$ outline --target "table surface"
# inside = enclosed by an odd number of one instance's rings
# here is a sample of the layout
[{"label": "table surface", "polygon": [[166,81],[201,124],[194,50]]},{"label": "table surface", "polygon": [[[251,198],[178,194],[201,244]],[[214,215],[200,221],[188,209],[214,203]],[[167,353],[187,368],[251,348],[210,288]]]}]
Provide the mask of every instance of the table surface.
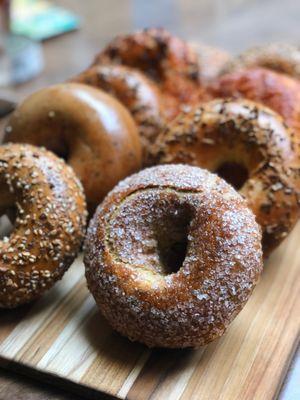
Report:
[{"label": "table surface", "polygon": [[[149,1],[145,0],[89,0],[85,1],[75,0],[60,0],[56,2],[77,13],[82,19],[81,29],[76,32],[70,33],[48,41],[43,45],[46,66],[43,72],[37,79],[16,88],[0,89],[0,96],[5,92],[18,100],[41,87],[65,80],[89,65],[95,53],[101,49],[104,44],[117,34],[132,31],[140,28],[154,26],[163,26],[175,34],[192,41],[200,41],[213,45],[218,46],[235,53],[255,44],[276,41],[300,43],[299,31],[300,9],[300,3],[296,0],[156,0]],[[55,400],[80,399],[66,392],[21,376],[15,373],[0,370],[0,399],[23,400],[50,399]],[[287,379],[280,396],[283,400],[300,400],[299,385],[300,355],[298,351],[288,376],[294,378]]]}]

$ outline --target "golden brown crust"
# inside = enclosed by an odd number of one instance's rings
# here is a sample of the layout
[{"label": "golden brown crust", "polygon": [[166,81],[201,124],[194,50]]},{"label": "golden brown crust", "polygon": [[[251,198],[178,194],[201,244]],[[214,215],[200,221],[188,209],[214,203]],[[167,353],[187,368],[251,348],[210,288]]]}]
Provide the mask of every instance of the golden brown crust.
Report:
[{"label": "golden brown crust", "polygon": [[214,97],[221,97],[244,98],[259,102],[272,109],[281,115],[286,123],[291,127],[300,139],[300,84],[297,80],[283,74],[266,69],[257,67],[257,68],[244,69],[230,73],[219,78],[215,83],[211,85],[210,91]]},{"label": "golden brown crust", "polygon": [[116,37],[107,47],[96,56],[93,64],[121,64],[136,68],[142,71],[153,80],[161,84],[174,77],[180,77],[188,80],[192,82],[197,82],[198,78],[198,63],[196,54],[189,45],[178,38],[173,36],[164,29],[154,29],[148,29],[130,34]]},{"label": "golden brown crust", "polygon": [[231,55],[227,52],[223,50],[213,46],[209,46],[203,43],[193,43],[192,46],[198,54],[199,74],[199,79],[201,84],[206,84],[212,81],[218,77],[231,58]]},{"label": "golden brown crust", "polygon": [[[200,166],[214,172],[223,172],[223,176],[227,176],[229,181],[236,179],[235,175],[245,174],[239,184],[241,193],[247,200],[250,206],[263,230],[263,248],[265,257],[284,239],[291,230],[299,217],[299,190],[300,186],[299,153],[298,145],[293,141],[293,136],[283,122],[282,118],[269,109],[259,104],[246,100],[227,100],[217,99],[178,117],[164,133],[158,139],[153,151],[156,163],[185,163]],[[226,175],[224,169],[227,165],[228,169]]]},{"label": "golden brown crust", "polygon": [[285,43],[271,43],[273,44],[257,46],[249,49],[227,63],[221,72],[222,74],[234,71],[240,69],[255,67],[263,67],[289,75],[300,80],[300,51],[299,47]]},{"label": "golden brown crust", "polygon": [[71,264],[79,251],[84,234],[87,212],[82,187],[71,168],[53,154],[43,149],[39,149],[29,145],[9,144],[0,147],[0,215],[10,208],[15,208],[16,214],[14,229],[10,236],[0,240],[0,307],[11,308],[31,301],[40,296],[54,284],[61,277]]},{"label": "golden brown crust", "polygon": [[137,124],[143,145],[145,154],[149,144],[153,143],[163,126],[164,116],[164,110],[162,98],[162,94],[159,90],[157,86],[142,73],[132,68],[119,65],[95,65],[84,71],[82,73],[71,79],[71,81],[86,84],[101,89],[118,99],[130,112]]},{"label": "golden brown crust", "polygon": [[[149,168],[124,180],[108,195],[91,220],[85,244],[85,263],[88,286],[103,314],[115,329],[132,340],[140,341],[151,347],[157,346],[174,348],[204,345],[223,334],[228,325],[241,309],[249,297],[260,275],[262,268],[261,233],[254,216],[240,195],[223,180],[205,170],[185,165],[170,165]],[[182,256],[183,263],[174,267],[174,260],[166,263],[165,254],[186,240],[186,251]]]},{"label": "golden brown crust", "polygon": [[106,194],[118,181],[139,169],[141,165],[141,144],[135,123],[127,110],[114,98],[99,90],[88,86],[76,83],[67,83],[52,86],[41,90],[27,97],[11,116],[6,127],[5,141],[27,143],[45,147],[66,159],[82,182],[86,194],[89,210],[93,211]]},{"label": "golden brown crust", "polygon": [[174,118],[180,110],[183,103],[190,104],[194,104],[206,98],[206,92],[204,88],[199,85],[199,71],[198,58],[196,52],[186,43],[163,29],[147,29],[133,34],[119,36],[116,38],[101,52],[96,57],[94,61],[94,65],[112,64],[120,64],[129,66],[141,71],[145,74],[159,86],[163,93],[170,119]]}]

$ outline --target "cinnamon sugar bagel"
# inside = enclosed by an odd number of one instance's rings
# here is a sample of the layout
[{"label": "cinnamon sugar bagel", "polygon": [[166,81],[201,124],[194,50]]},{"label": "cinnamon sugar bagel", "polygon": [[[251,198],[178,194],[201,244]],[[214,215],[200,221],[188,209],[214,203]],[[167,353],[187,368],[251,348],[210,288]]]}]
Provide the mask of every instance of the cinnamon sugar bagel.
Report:
[{"label": "cinnamon sugar bagel", "polygon": [[210,89],[213,97],[221,97],[244,98],[259,102],[279,113],[300,139],[300,82],[286,75],[263,68],[251,68],[237,71],[224,75],[214,82]]},{"label": "cinnamon sugar bagel", "polygon": [[85,201],[81,185],[72,170],[64,162],[48,151],[28,145],[10,144],[0,147],[0,216],[13,209],[16,215],[13,231],[9,237],[5,237],[0,240],[0,307],[11,308],[31,301],[39,297],[55,283],[61,277],[71,264],[80,248],[85,229],[86,215]]},{"label": "cinnamon sugar bagel", "polygon": [[101,89],[117,98],[130,112],[137,124],[145,152],[146,152],[149,143],[153,143],[163,126],[164,114],[162,95],[154,83],[147,78],[144,74],[132,68],[119,65],[95,65],[72,79],[71,81],[86,84]]},{"label": "cinnamon sugar bagel", "polygon": [[292,135],[280,116],[260,104],[245,100],[226,100],[216,99],[178,117],[158,139],[153,151],[156,163],[186,163],[203,167],[211,171],[216,172],[237,188],[247,201],[263,230],[263,248],[265,257],[284,239],[291,230],[299,217],[299,156]]},{"label": "cinnamon sugar bagel", "polygon": [[104,316],[117,331],[135,341],[140,341],[151,347],[162,347],[177,348],[201,346],[221,336],[248,299],[260,275],[262,268],[261,233],[254,216],[240,195],[229,185],[217,176],[199,168],[183,165],[168,165],[149,168],[124,180],[108,195],[91,220],[85,244],[85,263],[88,286]]},{"label": "cinnamon sugar bagel", "polygon": [[141,144],[135,123],[127,110],[114,98],[99,90],[89,86],[76,83],[67,83],[51,86],[41,90],[27,97],[11,116],[5,130],[5,141],[27,143],[45,147],[62,157],[71,165],[82,183],[86,194],[89,210],[93,211],[106,194],[118,181],[139,169],[141,165]]},{"label": "cinnamon sugar bagel", "polygon": [[256,46],[247,50],[231,60],[224,66],[222,73],[226,73],[245,68],[257,67],[258,66],[263,67],[289,75],[300,80],[300,51],[299,47],[291,44],[283,43],[273,43],[266,45]]},{"label": "cinnamon sugar bagel", "polygon": [[191,103],[198,102],[200,97],[205,96],[205,91],[198,85],[199,73],[199,66],[196,52],[186,43],[163,29],[158,29],[152,28],[127,35],[119,36],[112,41],[106,48],[97,55],[94,61],[95,65],[112,64],[123,64],[140,70],[156,83],[162,90],[164,94],[168,94],[178,100],[178,107],[183,103]]}]

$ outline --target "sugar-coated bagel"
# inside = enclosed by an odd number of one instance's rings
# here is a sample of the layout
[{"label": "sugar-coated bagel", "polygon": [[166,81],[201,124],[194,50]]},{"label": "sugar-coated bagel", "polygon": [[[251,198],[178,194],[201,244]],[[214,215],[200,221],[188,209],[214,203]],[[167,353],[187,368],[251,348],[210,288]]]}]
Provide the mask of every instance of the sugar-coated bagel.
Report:
[{"label": "sugar-coated bagel", "polygon": [[260,275],[262,267],[261,232],[253,214],[242,197],[229,185],[216,175],[196,167],[185,165],[167,165],[146,169],[124,180],[108,195],[91,220],[85,244],[85,263],[88,286],[103,314],[115,329],[132,340],[140,341],[149,346],[177,348],[203,345],[222,335],[229,324],[242,308],[249,297]]}]

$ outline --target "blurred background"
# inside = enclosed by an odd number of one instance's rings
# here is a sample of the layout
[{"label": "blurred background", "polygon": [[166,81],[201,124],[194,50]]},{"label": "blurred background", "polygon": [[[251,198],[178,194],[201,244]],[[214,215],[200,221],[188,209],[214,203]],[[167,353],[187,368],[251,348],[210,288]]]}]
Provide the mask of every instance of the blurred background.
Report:
[{"label": "blurred background", "polygon": [[[115,35],[146,27],[162,26],[185,39],[196,42],[201,41],[236,53],[256,44],[274,41],[285,41],[300,44],[299,32],[300,2],[296,0],[128,0],[59,0],[55,1],[33,0],[0,0],[1,8],[0,53],[0,91],[19,97],[48,84],[63,81],[88,66],[96,53]],[[22,36],[6,42],[6,51],[3,38],[8,35],[8,31]],[[40,42],[41,46],[26,42],[24,36]],[[16,82],[26,81],[27,76],[30,82],[16,86]],[[11,51],[10,57],[15,59],[8,60],[8,51]]]}]

